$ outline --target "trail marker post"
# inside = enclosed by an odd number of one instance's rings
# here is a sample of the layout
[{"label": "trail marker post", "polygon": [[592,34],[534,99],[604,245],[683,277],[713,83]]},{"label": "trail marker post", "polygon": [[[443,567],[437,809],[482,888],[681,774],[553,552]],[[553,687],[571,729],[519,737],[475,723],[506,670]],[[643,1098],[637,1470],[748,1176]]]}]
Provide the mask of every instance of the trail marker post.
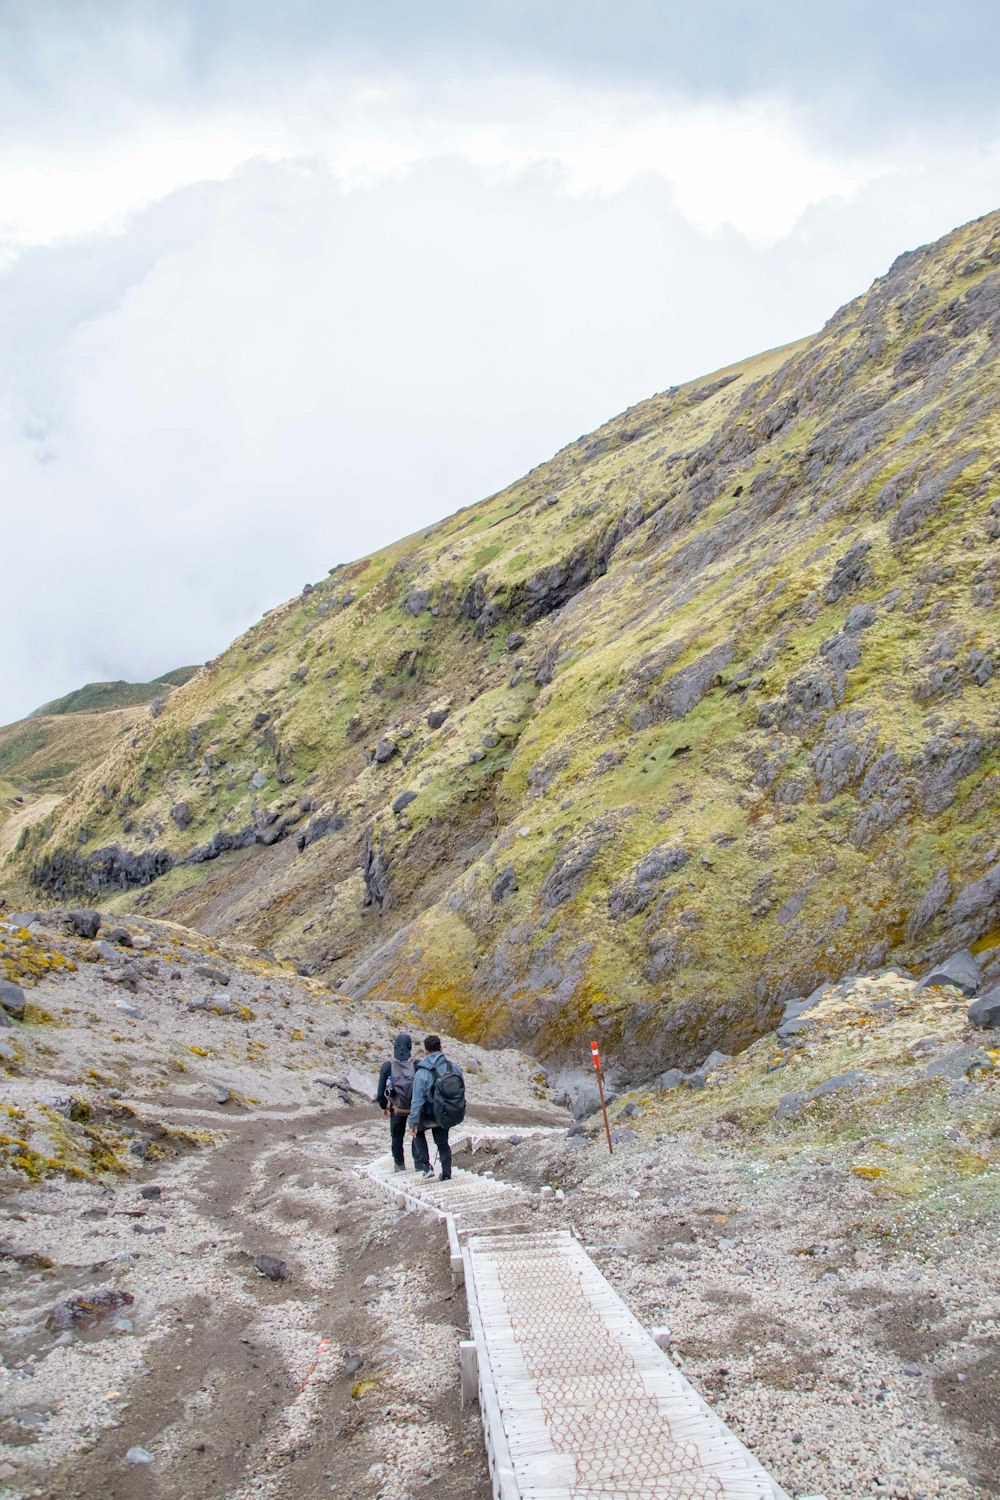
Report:
[{"label": "trail marker post", "polygon": [[609,1154],[613,1155],[613,1147],[603,1086],[603,1082],[598,1044],[595,1040],[591,1045],[593,1058],[597,1079],[604,1123],[609,1150]]}]

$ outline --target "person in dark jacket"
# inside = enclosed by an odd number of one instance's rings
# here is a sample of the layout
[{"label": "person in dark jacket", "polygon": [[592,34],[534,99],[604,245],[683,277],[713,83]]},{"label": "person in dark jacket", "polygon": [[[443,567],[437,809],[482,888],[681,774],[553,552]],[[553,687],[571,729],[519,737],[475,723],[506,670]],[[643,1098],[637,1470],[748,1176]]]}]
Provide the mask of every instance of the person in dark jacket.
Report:
[{"label": "person in dark jacket", "polygon": [[[390,1121],[390,1144],[396,1172],[405,1171],[404,1143],[414,1084],[415,1067],[411,1057],[413,1039],[406,1033],[396,1036],[393,1045],[393,1059],[384,1061],[379,1074],[376,1102]],[[414,1167],[418,1166],[415,1145],[412,1149]]]},{"label": "person in dark jacket", "polygon": [[430,1127],[438,1154],[441,1168],[440,1179],[447,1182],[452,1176],[452,1154],[448,1139],[449,1129],[434,1122],[430,1102],[435,1080],[449,1069],[461,1074],[461,1068],[446,1059],[442,1051],[440,1037],[431,1034],[424,1040],[425,1056],[416,1066],[409,1123],[412,1137],[412,1153],[415,1170],[425,1176],[433,1176],[426,1137],[426,1129]]}]

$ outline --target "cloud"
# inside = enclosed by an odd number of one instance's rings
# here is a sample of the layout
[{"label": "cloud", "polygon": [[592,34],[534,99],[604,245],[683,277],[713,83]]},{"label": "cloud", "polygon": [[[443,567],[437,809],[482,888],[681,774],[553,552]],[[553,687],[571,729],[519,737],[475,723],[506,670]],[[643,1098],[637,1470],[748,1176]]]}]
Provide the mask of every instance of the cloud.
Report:
[{"label": "cloud", "polygon": [[[500,487],[579,434],[652,391],[811,331],[903,249],[995,205],[1000,151],[975,106],[975,125],[950,134],[929,116],[916,131],[902,106],[874,144],[847,129],[818,134],[815,101],[768,64],[749,88],[737,43],[746,7],[632,7],[633,35],[653,38],[649,59],[609,35],[602,8],[579,0],[561,50],[549,18],[562,7],[533,7],[533,29],[510,23],[517,6],[424,7],[419,37],[412,8],[284,4],[228,6],[54,3],[46,11],[0,2],[0,257],[0,488],[5,506],[5,572],[0,629],[9,649],[0,686],[0,722],[95,677],[144,677],[214,654],[258,614],[338,562],[385,543]],[[692,51],[710,10],[719,21],[713,83]],[[891,5],[856,43],[867,68]],[[752,36],[756,52],[785,12],[772,4]],[[789,13],[786,61],[802,46],[801,26]],[[594,65],[599,38],[609,40],[606,67]],[[832,43],[829,85],[841,80]]]}]

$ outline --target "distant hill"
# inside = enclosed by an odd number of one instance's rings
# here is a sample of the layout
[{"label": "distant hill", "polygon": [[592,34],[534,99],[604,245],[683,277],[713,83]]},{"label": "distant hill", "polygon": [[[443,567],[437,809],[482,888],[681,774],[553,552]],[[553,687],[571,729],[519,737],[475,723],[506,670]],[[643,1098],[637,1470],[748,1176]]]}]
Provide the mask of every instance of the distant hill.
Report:
[{"label": "distant hill", "polygon": [[36,709],[27,717],[34,718],[80,713],[101,713],[151,702],[166,690],[187,683],[199,669],[196,665],[171,670],[150,682],[136,683],[117,681],[90,683]]},{"label": "distant hill", "polygon": [[1000,213],[905,255],[813,337],[656,395],[574,443],[502,492],[323,578],[268,615],[112,746],[106,760],[27,835],[5,874],[52,896],[122,904],[282,952],[360,995],[410,998],[449,1032],[528,1047],[550,1059],[578,1056],[599,1036],[612,1065],[637,1075],[736,1048],[772,1030],[786,1000],[829,980],[895,963],[915,968],[965,944],[1000,959]]}]

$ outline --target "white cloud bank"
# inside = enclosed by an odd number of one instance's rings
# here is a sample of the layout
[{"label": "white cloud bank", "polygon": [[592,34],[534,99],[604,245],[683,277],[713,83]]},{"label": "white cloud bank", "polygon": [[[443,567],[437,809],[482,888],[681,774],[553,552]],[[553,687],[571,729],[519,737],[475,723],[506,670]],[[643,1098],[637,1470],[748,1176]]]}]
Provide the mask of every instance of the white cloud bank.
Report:
[{"label": "white cloud bank", "polygon": [[902,250],[996,204],[1000,156],[995,146],[904,141],[878,160],[814,150],[781,103],[683,104],[533,76],[462,80],[345,77],[318,61],[270,90],[243,75],[220,82],[217,102],[187,98],[168,55],[150,60],[163,75],[154,106],[127,97],[110,124],[86,125],[72,96],[44,131],[26,131],[0,167],[9,264],[0,277],[0,492],[3,496],[0,722],[90,678],[145,677],[213,654],[264,609],[344,561],[498,488],[575,436],[652,391],[810,331]]}]

